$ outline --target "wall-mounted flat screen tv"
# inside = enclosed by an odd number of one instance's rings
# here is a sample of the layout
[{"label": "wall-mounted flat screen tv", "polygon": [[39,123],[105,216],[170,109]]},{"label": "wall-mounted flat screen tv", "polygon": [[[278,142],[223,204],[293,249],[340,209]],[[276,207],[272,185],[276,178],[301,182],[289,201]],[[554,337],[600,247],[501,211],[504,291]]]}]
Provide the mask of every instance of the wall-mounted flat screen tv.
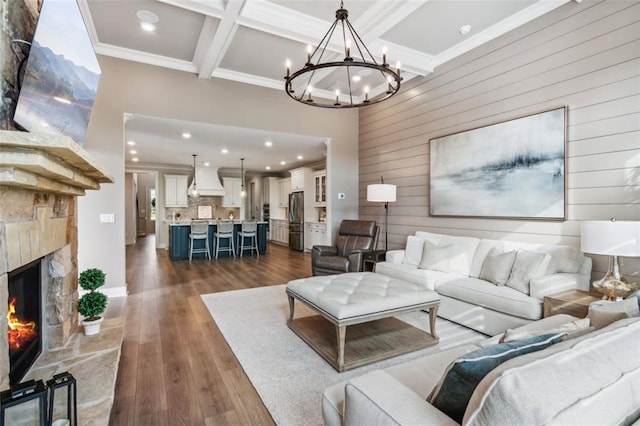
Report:
[{"label": "wall-mounted flat screen tv", "polygon": [[79,145],[83,145],[101,73],[97,59],[76,0],[45,0],[41,8],[22,83],[14,119],[19,126],[31,132],[61,134],[68,136],[75,140]]}]

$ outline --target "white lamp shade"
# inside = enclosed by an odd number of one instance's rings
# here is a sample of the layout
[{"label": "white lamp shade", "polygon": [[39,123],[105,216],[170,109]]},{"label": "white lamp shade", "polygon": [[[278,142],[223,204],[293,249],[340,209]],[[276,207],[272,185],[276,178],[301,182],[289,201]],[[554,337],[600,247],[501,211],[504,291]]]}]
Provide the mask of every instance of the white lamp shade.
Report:
[{"label": "white lamp shade", "polygon": [[616,256],[636,257],[640,256],[640,222],[626,221],[585,221],[581,223],[581,250],[586,253]]},{"label": "white lamp shade", "polygon": [[396,202],[396,186],[391,184],[371,184],[367,186],[367,201],[376,202]]}]

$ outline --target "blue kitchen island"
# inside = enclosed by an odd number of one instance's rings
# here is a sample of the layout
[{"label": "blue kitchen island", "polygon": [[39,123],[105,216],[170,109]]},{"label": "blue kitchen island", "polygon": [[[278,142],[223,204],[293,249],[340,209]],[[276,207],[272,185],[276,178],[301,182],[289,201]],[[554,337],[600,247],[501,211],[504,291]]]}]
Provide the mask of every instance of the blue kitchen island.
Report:
[{"label": "blue kitchen island", "polygon": [[[190,224],[189,220],[169,223],[169,248],[171,260],[183,260],[188,259]],[[257,229],[258,252],[262,255],[266,254],[267,244],[267,222],[258,222]],[[212,258],[215,258],[215,244],[214,233],[217,228],[216,221],[210,221],[209,228],[209,247]],[[241,229],[241,221],[234,221],[234,243],[236,246],[236,255],[239,256],[240,251],[237,234]],[[195,253],[191,258],[206,258],[206,253]],[[218,258],[229,257],[230,253],[221,251]],[[229,241],[226,239],[221,241],[221,247],[228,247]],[[253,250],[250,251],[245,248],[245,255],[256,255]],[[201,247],[205,240],[195,241],[196,247]],[[247,240],[244,244],[249,244]]]}]

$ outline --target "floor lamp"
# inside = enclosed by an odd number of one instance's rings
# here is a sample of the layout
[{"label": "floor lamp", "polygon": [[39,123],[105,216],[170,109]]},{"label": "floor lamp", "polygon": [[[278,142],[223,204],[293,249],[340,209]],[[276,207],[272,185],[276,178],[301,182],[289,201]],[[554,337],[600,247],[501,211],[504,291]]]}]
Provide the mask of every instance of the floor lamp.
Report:
[{"label": "floor lamp", "polygon": [[391,184],[384,184],[383,178],[381,176],[381,183],[377,184],[371,184],[367,186],[367,201],[374,202],[385,202],[385,252],[388,252],[388,202],[396,202],[396,186]]},{"label": "floor lamp", "polygon": [[603,278],[594,282],[593,286],[610,300],[618,300],[635,291],[638,287],[635,283],[629,282],[622,277],[619,269],[618,256],[635,257],[640,257],[640,222],[628,221],[617,221],[613,219],[609,221],[581,221],[581,250],[586,253],[609,255],[609,269]]}]

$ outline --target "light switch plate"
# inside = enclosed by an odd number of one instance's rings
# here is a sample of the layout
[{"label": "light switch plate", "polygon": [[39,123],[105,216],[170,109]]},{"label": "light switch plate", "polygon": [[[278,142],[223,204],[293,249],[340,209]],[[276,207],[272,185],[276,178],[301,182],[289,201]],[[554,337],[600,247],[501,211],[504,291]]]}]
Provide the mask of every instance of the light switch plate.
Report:
[{"label": "light switch plate", "polygon": [[115,221],[115,214],[100,214],[100,223],[114,223]]}]

